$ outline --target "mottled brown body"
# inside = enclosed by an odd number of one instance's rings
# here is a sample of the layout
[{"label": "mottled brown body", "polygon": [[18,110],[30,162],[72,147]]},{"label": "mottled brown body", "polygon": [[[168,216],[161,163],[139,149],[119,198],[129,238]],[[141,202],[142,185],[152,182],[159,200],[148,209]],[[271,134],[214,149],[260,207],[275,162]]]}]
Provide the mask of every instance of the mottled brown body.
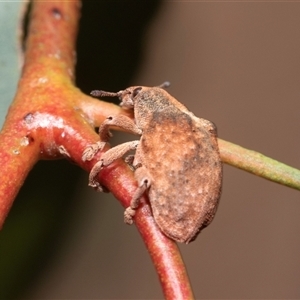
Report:
[{"label": "mottled brown body", "polygon": [[[114,147],[106,152],[95,166],[90,175],[90,186],[100,187],[94,179],[99,170],[132,149],[136,149],[133,164],[135,171],[135,176],[138,182],[138,188],[132,199],[130,207],[125,210],[125,222],[131,224],[141,196],[147,191],[155,222],[165,234],[176,241],[188,243],[196,238],[197,234],[213,220],[218,204],[220,195],[222,178],[222,165],[220,160],[215,125],[209,121],[196,117],[184,106],[160,87],[132,87],[117,93],[108,93],[96,90],[93,95],[105,95],[118,96],[122,100],[121,105],[125,108],[134,109],[135,122],[126,117],[117,118],[109,117],[102,125],[99,132],[102,139],[108,139],[109,135],[108,127],[112,125],[119,126],[137,134],[141,134],[140,140],[127,143]],[[96,149],[91,147],[85,151],[84,158],[92,156],[94,152],[103,147],[104,143],[99,143]]]}]

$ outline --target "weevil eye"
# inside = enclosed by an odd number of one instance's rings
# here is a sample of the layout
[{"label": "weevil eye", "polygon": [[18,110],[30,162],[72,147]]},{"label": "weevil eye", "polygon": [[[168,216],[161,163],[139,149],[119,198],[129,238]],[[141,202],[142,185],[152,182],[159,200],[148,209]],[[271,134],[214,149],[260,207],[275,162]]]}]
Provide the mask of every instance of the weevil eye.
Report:
[{"label": "weevil eye", "polygon": [[142,87],[138,87],[134,89],[132,93],[132,98],[135,98],[137,95],[142,89]]}]

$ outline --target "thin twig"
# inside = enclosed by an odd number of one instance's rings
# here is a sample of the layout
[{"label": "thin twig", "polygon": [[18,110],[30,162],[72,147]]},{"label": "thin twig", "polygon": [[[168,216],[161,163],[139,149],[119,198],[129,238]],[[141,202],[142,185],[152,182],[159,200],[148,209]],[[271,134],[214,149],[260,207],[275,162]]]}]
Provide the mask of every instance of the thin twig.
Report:
[{"label": "thin twig", "polygon": [[250,150],[246,149],[242,147],[226,141],[218,139],[220,151],[222,161],[228,164],[244,170],[251,173],[264,178],[287,186],[296,189],[300,190],[300,170],[294,168],[270,158],[260,153]]}]

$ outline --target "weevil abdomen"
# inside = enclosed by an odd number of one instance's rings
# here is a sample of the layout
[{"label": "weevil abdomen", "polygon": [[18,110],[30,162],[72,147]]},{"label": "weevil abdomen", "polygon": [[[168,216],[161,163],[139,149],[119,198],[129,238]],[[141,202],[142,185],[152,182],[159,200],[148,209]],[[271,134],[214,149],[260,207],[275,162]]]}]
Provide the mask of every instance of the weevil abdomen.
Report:
[{"label": "weevil abdomen", "polygon": [[217,208],[220,195],[221,185],[222,167],[217,146],[216,135],[203,126],[203,122],[211,122],[196,118],[185,113],[171,114],[167,112],[161,112],[153,115],[153,120],[144,129],[136,155],[136,159],[153,178],[148,194],[155,220],[163,232],[174,240],[187,243],[195,239],[198,233],[212,221]]}]

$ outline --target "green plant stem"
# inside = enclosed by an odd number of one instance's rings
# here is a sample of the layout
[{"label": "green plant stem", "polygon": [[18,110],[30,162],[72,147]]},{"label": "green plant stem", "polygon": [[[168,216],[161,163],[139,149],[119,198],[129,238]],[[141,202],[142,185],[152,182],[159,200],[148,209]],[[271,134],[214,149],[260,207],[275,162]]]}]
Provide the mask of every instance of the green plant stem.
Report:
[{"label": "green plant stem", "polygon": [[269,180],[275,182],[285,185],[292,188],[300,190],[300,170],[294,168],[270,158],[263,155],[263,154],[253,151],[223,140],[218,138],[221,158],[223,162],[246,171]]}]

